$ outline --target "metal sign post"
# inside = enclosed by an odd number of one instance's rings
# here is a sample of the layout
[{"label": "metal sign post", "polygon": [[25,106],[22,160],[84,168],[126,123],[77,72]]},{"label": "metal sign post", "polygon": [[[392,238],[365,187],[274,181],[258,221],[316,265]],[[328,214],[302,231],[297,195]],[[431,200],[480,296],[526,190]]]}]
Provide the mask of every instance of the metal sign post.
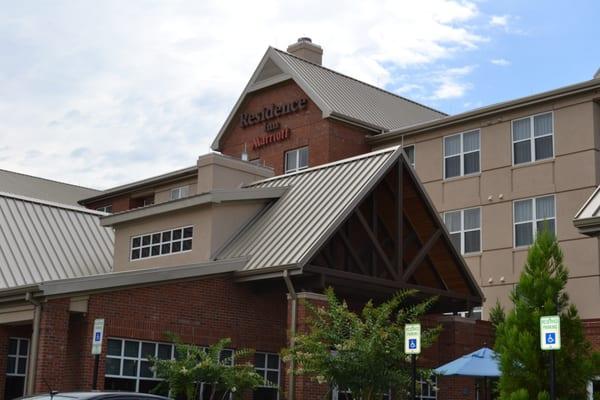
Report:
[{"label": "metal sign post", "polygon": [[96,390],[97,388],[98,371],[99,365],[99,357],[101,353],[102,349],[102,345],[104,325],[104,319],[96,319],[94,322],[94,327],[93,332],[91,353],[95,356],[94,364],[93,377],[92,390]]},{"label": "metal sign post", "polygon": [[404,334],[405,332],[405,354],[411,354],[412,374],[412,399],[417,399],[416,384],[416,355],[420,354],[421,350],[421,324],[406,324]]},{"label": "metal sign post", "polygon": [[561,349],[560,318],[557,314],[554,316],[544,316],[540,318],[540,346],[543,351],[551,351],[550,358],[550,396],[551,400],[556,400],[556,384],[555,361],[555,351]]}]

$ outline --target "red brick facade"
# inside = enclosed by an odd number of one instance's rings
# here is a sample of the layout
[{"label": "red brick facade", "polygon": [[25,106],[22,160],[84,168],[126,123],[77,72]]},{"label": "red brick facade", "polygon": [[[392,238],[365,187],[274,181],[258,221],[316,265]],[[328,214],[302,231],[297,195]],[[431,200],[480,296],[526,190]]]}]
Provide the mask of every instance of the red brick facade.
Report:
[{"label": "red brick facade", "polygon": [[[365,137],[369,131],[331,119],[323,119],[322,112],[313,101],[309,99],[299,86],[292,81],[287,81],[248,95],[241,106],[221,140],[221,150],[224,154],[240,158],[245,144],[250,160],[258,159],[267,166],[274,168],[276,174],[282,174],[284,170],[284,155],[286,151],[306,146],[309,148],[309,166],[315,166],[333,161],[368,152],[370,149],[365,142]],[[300,99],[308,99],[308,105],[302,110],[273,119],[281,124],[281,129],[290,128],[290,134],[288,139],[266,145],[258,149],[253,149],[253,141],[258,137],[268,134],[265,130],[265,122],[246,127],[241,127],[240,118],[241,113],[257,112],[273,104],[283,104]]]}]

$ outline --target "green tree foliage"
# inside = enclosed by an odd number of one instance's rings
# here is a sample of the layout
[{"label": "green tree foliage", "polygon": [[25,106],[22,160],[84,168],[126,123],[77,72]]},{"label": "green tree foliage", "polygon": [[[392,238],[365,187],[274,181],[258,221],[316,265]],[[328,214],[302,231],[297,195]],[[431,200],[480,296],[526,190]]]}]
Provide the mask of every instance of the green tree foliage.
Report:
[{"label": "green tree foliage", "polygon": [[[396,398],[405,398],[410,387],[410,358],[404,354],[404,324],[415,322],[435,303],[435,298],[422,302],[414,301],[415,291],[401,291],[388,301],[378,306],[371,301],[366,304],[361,313],[355,313],[348,308],[347,304],[336,297],[332,289],[327,289],[326,294],[328,303],[324,308],[305,303],[309,310],[309,329],[307,333],[298,335],[293,339],[294,346],[284,352],[286,360],[294,360],[297,366],[295,373],[307,375],[316,382],[329,385],[330,390],[335,387],[352,392],[352,399],[365,400],[381,399],[390,389],[395,392]],[[426,348],[434,342],[440,331],[440,327],[433,329],[422,329],[422,347]],[[409,300],[413,300],[411,305],[406,305]]]},{"label": "green tree foliage", "polygon": [[[171,396],[183,396],[188,400],[199,399],[204,400],[224,400],[231,393],[236,398],[241,398],[244,392],[255,388],[263,384],[263,378],[257,374],[253,365],[247,362],[240,362],[243,358],[248,358],[254,351],[249,349],[235,350],[231,356],[223,357],[222,352],[231,342],[229,338],[223,339],[207,348],[182,343],[179,339],[172,335],[168,335],[175,343],[175,359],[169,360],[154,358],[150,360],[157,373],[157,377],[164,380],[157,390],[167,388]],[[209,386],[208,394],[200,391],[201,382]]]},{"label": "green tree foliage", "polygon": [[495,347],[500,356],[500,362],[502,375],[499,381],[500,399],[505,400],[548,399],[549,381],[549,363],[550,351],[540,351],[540,330],[539,321],[541,316],[560,314],[561,323],[561,350],[556,351],[557,397],[562,400],[580,400],[586,398],[586,385],[597,367],[597,355],[593,355],[591,346],[584,334],[583,326],[575,306],[569,303],[569,297],[565,290],[569,273],[563,262],[563,254],[554,235],[544,230],[538,233],[536,240],[529,250],[527,260],[517,285],[511,293],[510,298],[515,307],[505,316],[498,303],[491,313],[493,322],[497,329]]}]

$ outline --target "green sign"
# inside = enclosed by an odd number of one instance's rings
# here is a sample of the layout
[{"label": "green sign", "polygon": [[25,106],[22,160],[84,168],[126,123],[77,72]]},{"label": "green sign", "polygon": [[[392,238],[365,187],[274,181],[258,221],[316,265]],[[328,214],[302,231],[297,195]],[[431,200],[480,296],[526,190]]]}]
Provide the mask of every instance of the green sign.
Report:
[{"label": "green sign", "polygon": [[405,354],[420,354],[421,350],[421,324],[405,324]]},{"label": "green sign", "polygon": [[544,316],[540,318],[540,342],[542,350],[560,350],[561,346],[560,325],[560,316]]}]

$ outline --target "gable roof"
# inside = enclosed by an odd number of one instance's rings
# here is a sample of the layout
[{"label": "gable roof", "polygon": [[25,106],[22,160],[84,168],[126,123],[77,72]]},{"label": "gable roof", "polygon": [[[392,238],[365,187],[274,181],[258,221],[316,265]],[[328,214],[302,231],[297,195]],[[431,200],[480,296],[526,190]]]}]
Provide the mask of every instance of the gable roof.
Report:
[{"label": "gable roof", "polygon": [[590,235],[600,235],[600,185],[592,194],[577,213],[574,218],[573,223],[582,233]]},{"label": "gable roof", "polygon": [[0,169],[0,191],[2,192],[44,200],[71,205],[77,205],[78,200],[98,194],[101,191],[93,189],[70,184],[51,180],[6,170]]},{"label": "gable roof", "polygon": [[283,51],[269,47],[211,146],[213,150],[219,150],[221,139],[248,94],[291,78],[321,109],[323,118],[335,118],[379,132],[383,132],[444,117],[446,114],[384,90],[339,73],[325,67],[310,62]]},{"label": "gable roof", "polygon": [[399,154],[397,147],[384,150],[289,174],[279,176],[254,183],[248,187],[264,188],[289,187],[288,191],[259,218],[252,223],[235,238],[217,255],[216,259],[227,259],[249,257],[249,262],[244,266],[243,271],[254,271],[291,265],[300,266],[316,251],[320,240],[327,238],[361,198],[363,194],[367,191],[397,158]]},{"label": "gable roof", "polygon": [[110,272],[112,268],[113,245],[114,239],[112,229],[100,227],[99,216],[105,214],[91,210],[0,192],[0,289],[7,289],[60,279],[73,278]]}]

